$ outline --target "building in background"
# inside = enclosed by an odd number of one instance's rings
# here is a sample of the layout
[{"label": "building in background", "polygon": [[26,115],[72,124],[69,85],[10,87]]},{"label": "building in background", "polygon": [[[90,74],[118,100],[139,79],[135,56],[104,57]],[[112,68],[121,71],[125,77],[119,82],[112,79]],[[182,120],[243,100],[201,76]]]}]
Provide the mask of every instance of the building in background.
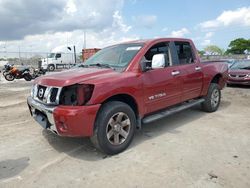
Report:
[{"label": "building in background", "polygon": [[85,61],[96,53],[100,50],[102,49],[96,48],[91,48],[89,49],[83,49],[82,52],[82,57],[83,61]]}]

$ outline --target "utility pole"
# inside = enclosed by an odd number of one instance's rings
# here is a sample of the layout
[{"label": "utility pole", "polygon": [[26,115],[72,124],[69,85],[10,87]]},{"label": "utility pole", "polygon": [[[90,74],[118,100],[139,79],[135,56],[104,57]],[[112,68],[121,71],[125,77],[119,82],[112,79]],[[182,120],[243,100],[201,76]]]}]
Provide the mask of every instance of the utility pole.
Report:
[{"label": "utility pole", "polygon": [[75,65],[76,63],[76,49],[74,44],[74,55]]},{"label": "utility pole", "polygon": [[21,62],[21,58],[20,49],[20,44],[18,47],[19,60],[19,62]]},{"label": "utility pole", "polygon": [[5,55],[4,59],[7,60],[7,52],[6,45],[7,47],[7,42],[5,42],[4,47],[4,51]]},{"label": "utility pole", "polygon": [[84,30],[84,42],[83,49],[86,49],[87,44],[86,43],[86,30]]}]

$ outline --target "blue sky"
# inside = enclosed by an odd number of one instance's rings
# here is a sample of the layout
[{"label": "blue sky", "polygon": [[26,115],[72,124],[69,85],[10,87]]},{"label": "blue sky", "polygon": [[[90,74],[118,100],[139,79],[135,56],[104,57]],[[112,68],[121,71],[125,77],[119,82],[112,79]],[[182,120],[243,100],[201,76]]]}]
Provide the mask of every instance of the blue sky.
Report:
[{"label": "blue sky", "polygon": [[[211,0],[207,1],[195,0],[192,1],[186,0],[167,1],[161,0],[152,1],[144,0],[127,0],[123,9],[123,15],[127,24],[133,26],[130,32],[133,33],[137,33],[143,38],[151,38],[157,36],[164,37],[170,35],[172,31],[177,31],[183,28],[185,28],[190,32],[184,35],[184,36],[195,40],[199,48],[203,48],[204,37],[207,33],[212,32],[211,37],[208,37],[210,41],[210,44],[215,44],[221,46],[219,47],[227,48],[229,41],[235,38],[241,37],[250,38],[250,25],[243,25],[236,23],[234,23],[226,27],[221,26],[215,29],[214,28],[204,29],[199,28],[199,24],[206,21],[215,19],[223,13],[223,11],[235,11],[238,9],[245,7],[250,7],[250,0]],[[143,27],[140,23],[136,24],[133,18],[137,16],[155,16],[155,21],[152,27]],[[250,23],[250,18],[247,19]]]},{"label": "blue sky", "polygon": [[193,39],[198,49],[202,49],[209,45],[217,45],[222,48],[226,49],[230,41],[239,37],[250,38],[250,0],[176,0],[172,1],[166,0],[74,0],[17,0],[19,2],[7,0],[0,0],[0,51],[9,51],[18,52],[19,49],[26,52],[48,52],[57,47],[75,45],[79,53],[84,45],[84,31],[87,35],[87,48],[102,48],[106,46],[125,41],[145,38],[168,37],[181,37]]}]

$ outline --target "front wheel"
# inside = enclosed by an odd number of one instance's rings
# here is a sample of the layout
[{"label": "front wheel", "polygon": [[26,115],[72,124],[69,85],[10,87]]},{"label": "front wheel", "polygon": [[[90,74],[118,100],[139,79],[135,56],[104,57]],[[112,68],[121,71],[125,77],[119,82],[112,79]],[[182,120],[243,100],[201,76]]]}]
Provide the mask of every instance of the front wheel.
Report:
[{"label": "front wheel", "polygon": [[4,75],[8,74],[9,71],[4,70],[3,72],[3,76],[6,76]]},{"label": "front wheel", "polygon": [[99,112],[95,123],[95,127],[94,134],[91,138],[92,143],[100,150],[106,154],[113,155],[121,152],[125,150],[129,146],[132,141],[134,135],[136,124],[136,119],[134,111],[126,104],[122,102],[117,101],[113,101],[107,103],[103,105]]},{"label": "front wheel", "polygon": [[8,73],[4,75],[5,79],[8,81],[13,81],[15,78],[12,74]]},{"label": "front wheel", "polygon": [[32,80],[32,76],[30,74],[26,74],[25,73],[24,78],[26,81],[31,81]]},{"label": "front wheel", "polygon": [[205,100],[202,104],[202,109],[207,112],[215,112],[218,108],[220,104],[221,98],[221,91],[218,84],[214,83],[211,83],[209,88],[208,91],[207,96],[206,94]]}]

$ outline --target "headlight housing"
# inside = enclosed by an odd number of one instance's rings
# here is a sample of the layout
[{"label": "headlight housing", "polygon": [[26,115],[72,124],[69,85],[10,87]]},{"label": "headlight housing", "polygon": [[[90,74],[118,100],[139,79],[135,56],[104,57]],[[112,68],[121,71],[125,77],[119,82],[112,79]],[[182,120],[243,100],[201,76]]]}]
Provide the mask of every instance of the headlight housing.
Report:
[{"label": "headlight housing", "polygon": [[63,88],[61,92],[59,103],[61,105],[79,106],[85,105],[90,99],[92,95],[94,89],[94,85],[88,84],[75,84],[77,85],[68,86]]},{"label": "headlight housing", "polygon": [[33,84],[31,88],[30,94],[33,99],[35,96],[35,95],[37,88],[37,84]]}]

